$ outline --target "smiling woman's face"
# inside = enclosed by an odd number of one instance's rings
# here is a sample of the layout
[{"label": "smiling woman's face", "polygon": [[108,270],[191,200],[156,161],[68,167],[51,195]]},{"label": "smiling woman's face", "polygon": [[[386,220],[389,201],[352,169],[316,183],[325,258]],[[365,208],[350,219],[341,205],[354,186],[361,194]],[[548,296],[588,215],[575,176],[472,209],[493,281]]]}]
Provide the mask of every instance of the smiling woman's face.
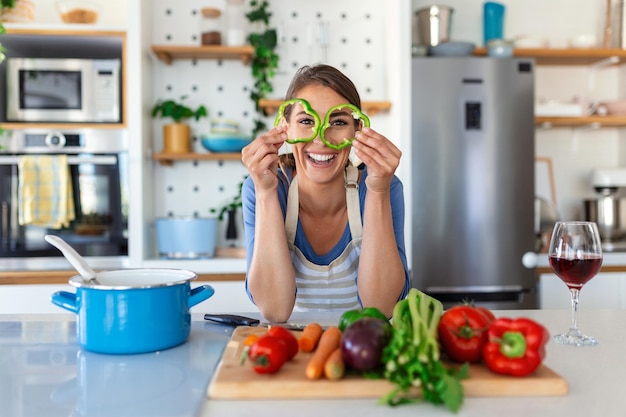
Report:
[{"label": "smiling woman's face", "polygon": [[[326,146],[318,135],[312,142],[293,144],[292,146],[294,156],[299,176],[304,174],[315,182],[327,182],[339,175],[343,178],[343,174],[350,151],[350,146],[340,150],[334,150]],[[296,97],[307,100],[322,119],[329,109],[337,105],[344,104],[348,101],[332,89],[318,84],[311,84],[298,91]],[[290,128],[294,132],[288,131],[288,137],[297,137],[298,122],[303,123],[308,123],[306,115],[296,112],[289,114]]]}]

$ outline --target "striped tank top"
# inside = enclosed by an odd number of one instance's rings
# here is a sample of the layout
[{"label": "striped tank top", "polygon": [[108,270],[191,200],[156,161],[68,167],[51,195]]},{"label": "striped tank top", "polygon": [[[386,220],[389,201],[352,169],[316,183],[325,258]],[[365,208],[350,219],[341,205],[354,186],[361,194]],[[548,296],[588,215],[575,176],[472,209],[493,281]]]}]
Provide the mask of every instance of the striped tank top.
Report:
[{"label": "striped tank top", "polygon": [[357,276],[362,237],[362,227],[358,189],[358,171],[356,167],[350,166],[346,170],[346,195],[349,227],[351,232],[352,240],[344,250],[340,256],[327,265],[318,265],[308,260],[294,244],[298,220],[299,201],[298,196],[298,176],[294,177],[289,189],[285,223],[286,234],[292,262],[295,270],[296,288],[296,297],[294,311],[343,311],[360,307],[357,291]]}]

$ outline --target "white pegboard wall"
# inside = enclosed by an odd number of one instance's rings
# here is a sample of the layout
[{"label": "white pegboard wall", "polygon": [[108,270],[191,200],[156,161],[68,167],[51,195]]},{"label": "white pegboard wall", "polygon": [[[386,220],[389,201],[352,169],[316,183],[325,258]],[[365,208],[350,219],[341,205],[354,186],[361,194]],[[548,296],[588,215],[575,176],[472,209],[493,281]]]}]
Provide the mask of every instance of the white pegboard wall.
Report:
[{"label": "white pegboard wall", "polygon": [[[285,0],[270,0],[271,24],[279,32],[279,45],[277,52],[280,58],[278,71],[273,81],[274,91],[269,98],[282,98],[295,71],[302,66],[327,63],[340,69],[355,83],[363,101],[388,100],[387,79],[389,69],[386,62],[385,3],[377,0],[344,0],[340,2],[328,0],[312,2]],[[200,142],[201,136],[210,130],[209,118],[222,117],[237,120],[243,133],[250,135],[254,121],[258,116],[249,97],[252,84],[251,68],[238,60],[175,60],[170,66],[153,58],[153,101],[160,99],[177,99],[186,95],[185,103],[194,109],[202,103],[208,109],[209,117],[198,122],[191,121],[194,152],[206,152]],[[167,166],[155,164],[155,189],[154,212],[156,216],[205,216],[210,214],[210,210],[230,201],[237,192],[237,186],[247,173],[240,161],[186,161]],[[152,44],[200,45],[200,35],[203,25],[200,9],[204,7],[214,7],[225,10],[227,0],[154,0]],[[162,125],[167,121],[155,120],[153,125],[155,153],[162,150]],[[384,133],[385,113],[372,117],[372,127]],[[243,229],[238,218],[240,235],[237,244],[244,247]],[[221,230],[218,235],[218,245],[224,245],[224,234]],[[270,127],[274,119],[271,115],[264,120]]]}]

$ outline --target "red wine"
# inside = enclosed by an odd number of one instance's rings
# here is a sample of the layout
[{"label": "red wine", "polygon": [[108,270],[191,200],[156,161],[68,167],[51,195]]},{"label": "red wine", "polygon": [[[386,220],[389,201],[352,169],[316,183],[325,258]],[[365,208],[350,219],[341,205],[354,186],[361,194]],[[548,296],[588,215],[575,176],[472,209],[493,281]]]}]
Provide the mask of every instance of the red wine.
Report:
[{"label": "red wine", "polygon": [[573,259],[561,258],[553,255],[549,257],[549,261],[552,268],[556,275],[570,288],[579,289],[592,278],[596,275],[600,268],[602,263],[602,256],[594,254],[587,254],[581,259]]}]

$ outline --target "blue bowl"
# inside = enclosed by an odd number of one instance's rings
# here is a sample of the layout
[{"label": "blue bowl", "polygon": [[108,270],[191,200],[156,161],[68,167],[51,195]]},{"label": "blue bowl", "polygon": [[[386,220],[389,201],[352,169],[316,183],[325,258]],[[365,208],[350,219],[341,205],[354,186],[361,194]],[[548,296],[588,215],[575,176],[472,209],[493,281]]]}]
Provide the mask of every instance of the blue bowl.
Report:
[{"label": "blue bowl", "polygon": [[203,136],[201,142],[204,148],[212,152],[222,153],[231,152],[240,152],[242,148],[250,143],[250,138],[242,136],[232,136],[228,137],[216,136],[209,137]]}]

